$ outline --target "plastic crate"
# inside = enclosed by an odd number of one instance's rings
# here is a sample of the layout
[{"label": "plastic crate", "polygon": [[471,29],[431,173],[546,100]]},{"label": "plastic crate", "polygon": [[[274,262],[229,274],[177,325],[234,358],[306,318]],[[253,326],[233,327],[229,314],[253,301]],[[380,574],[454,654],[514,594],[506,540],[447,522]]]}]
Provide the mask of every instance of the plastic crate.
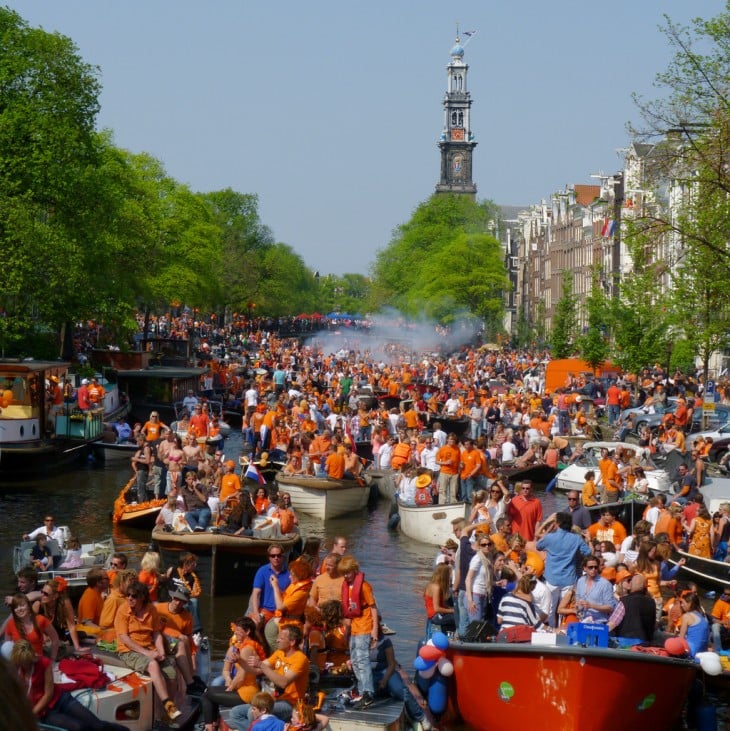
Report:
[{"label": "plastic crate", "polygon": [[607,624],[583,623],[573,623],[568,626],[567,631],[568,640],[570,645],[580,645],[586,647],[595,647],[608,648],[609,630]]}]

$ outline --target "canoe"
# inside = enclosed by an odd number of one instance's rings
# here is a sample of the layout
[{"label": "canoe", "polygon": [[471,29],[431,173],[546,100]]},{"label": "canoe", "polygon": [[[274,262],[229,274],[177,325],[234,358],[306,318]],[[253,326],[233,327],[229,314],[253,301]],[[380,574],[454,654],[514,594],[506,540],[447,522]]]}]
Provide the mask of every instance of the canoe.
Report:
[{"label": "canoe", "polygon": [[467,518],[471,506],[462,502],[445,505],[431,505],[423,506],[409,505],[398,499],[397,504],[400,520],[400,528],[402,533],[408,537],[419,542],[437,546],[443,545],[450,538],[454,538],[451,521],[458,518]]},{"label": "canoe", "polygon": [[361,511],[366,507],[370,493],[368,485],[361,485],[353,480],[334,480],[327,478],[285,475],[279,473],[275,478],[280,490],[290,493],[292,506],[298,511],[323,520],[329,520],[349,513]]},{"label": "canoe", "polygon": [[695,582],[703,587],[718,590],[730,587],[730,563],[718,561],[690,554],[680,550],[674,550],[670,559],[675,564],[680,558],[685,558],[685,564],[679,568],[678,579],[685,581],[691,581]]},{"label": "canoe", "polygon": [[297,532],[283,536],[273,529],[259,529],[256,536],[235,536],[221,533],[207,532],[186,533],[168,532],[156,527],[152,532],[151,538],[153,543],[157,545],[167,566],[176,565],[181,552],[188,551],[196,555],[198,559],[197,572],[204,590],[213,595],[240,592],[240,587],[250,585],[257,569],[267,562],[268,547],[273,544],[281,547],[287,553],[302,540]]},{"label": "canoe", "polygon": [[[454,668],[450,700],[468,727],[485,731],[501,731],[505,729],[529,729],[533,731],[572,731],[577,728],[601,731],[675,728],[699,667],[691,660],[657,656],[631,650],[565,645],[550,646],[527,644],[452,642],[446,653]],[[566,637],[552,635],[553,639],[567,641]]]},{"label": "canoe", "polygon": [[133,476],[121,490],[114,503],[112,518],[113,524],[131,526],[139,528],[152,528],[159,513],[166,502],[165,498],[149,500],[139,504],[135,501],[128,502],[127,497],[131,489],[136,497],[134,486],[137,479]]}]

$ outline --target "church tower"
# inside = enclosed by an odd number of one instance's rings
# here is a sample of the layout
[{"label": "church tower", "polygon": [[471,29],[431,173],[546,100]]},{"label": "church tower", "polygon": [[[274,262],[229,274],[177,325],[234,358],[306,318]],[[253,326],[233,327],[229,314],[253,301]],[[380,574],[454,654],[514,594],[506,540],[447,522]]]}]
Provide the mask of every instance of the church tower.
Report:
[{"label": "church tower", "polygon": [[447,67],[447,91],[443,100],[444,112],[444,126],[438,145],[441,151],[441,172],[440,181],[436,186],[436,193],[466,194],[475,199],[477,190],[472,178],[473,149],[476,145],[470,122],[470,110],[472,102],[468,91],[467,80],[468,65],[464,61],[464,50],[457,32],[457,38],[450,54],[451,60]]}]

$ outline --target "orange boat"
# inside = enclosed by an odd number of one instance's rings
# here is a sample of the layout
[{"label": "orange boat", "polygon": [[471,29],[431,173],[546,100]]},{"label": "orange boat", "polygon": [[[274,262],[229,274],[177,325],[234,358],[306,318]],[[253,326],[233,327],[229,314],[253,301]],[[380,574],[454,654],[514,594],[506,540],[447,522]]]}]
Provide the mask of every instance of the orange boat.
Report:
[{"label": "orange boat", "polygon": [[166,499],[154,499],[141,503],[127,501],[127,495],[137,481],[134,475],[123,488],[115,501],[112,514],[112,523],[143,528],[150,528],[154,526],[157,516],[166,502]]},{"label": "orange boat", "polygon": [[578,728],[596,731],[631,731],[673,728],[681,715],[682,709],[698,669],[692,661],[648,654],[632,650],[562,645],[555,646],[497,643],[464,643],[452,642],[446,653],[454,668],[451,704],[469,727],[483,731],[502,731],[506,729],[528,729],[532,731],[573,731]]}]

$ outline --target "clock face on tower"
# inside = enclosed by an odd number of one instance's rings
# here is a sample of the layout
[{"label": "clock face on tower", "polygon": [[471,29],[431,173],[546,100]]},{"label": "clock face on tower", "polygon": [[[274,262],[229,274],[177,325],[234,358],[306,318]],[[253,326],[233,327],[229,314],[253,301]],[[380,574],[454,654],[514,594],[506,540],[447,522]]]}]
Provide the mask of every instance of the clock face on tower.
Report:
[{"label": "clock face on tower", "polygon": [[456,128],[451,130],[451,137],[452,141],[464,141],[464,128]]}]

